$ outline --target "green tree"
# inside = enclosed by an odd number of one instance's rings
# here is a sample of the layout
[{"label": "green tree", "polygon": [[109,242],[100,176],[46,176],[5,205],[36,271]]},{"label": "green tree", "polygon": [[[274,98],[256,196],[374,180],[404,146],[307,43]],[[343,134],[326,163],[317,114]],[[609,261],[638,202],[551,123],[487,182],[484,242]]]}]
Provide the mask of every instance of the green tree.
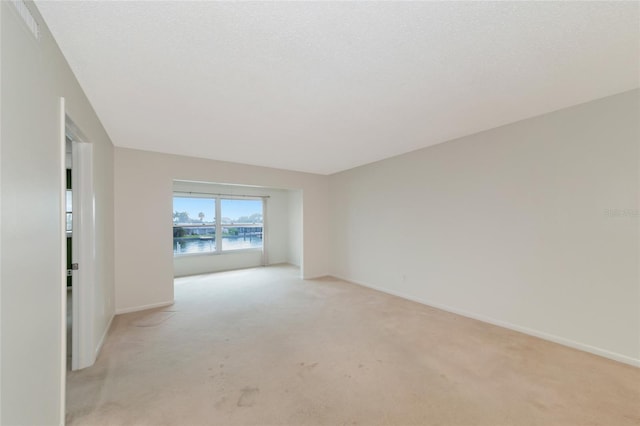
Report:
[{"label": "green tree", "polygon": [[199,212],[198,216],[201,222],[203,222],[205,215],[203,212]]},{"label": "green tree", "polygon": [[253,213],[249,218],[251,223],[262,223],[263,219],[263,217],[261,213]]},{"label": "green tree", "polygon": [[236,222],[239,223],[262,223],[262,214],[260,213],[254,213],[249,216],[242,216],[238,218]]},{"label": "green tree", "polygon": [[185,212],[179,212],[175,211],[173,215],[175,221],[176,218],[177,220],[177,222],[180,223],[189,223],[190,221],[190,219],[188,214],[185,210]]}]

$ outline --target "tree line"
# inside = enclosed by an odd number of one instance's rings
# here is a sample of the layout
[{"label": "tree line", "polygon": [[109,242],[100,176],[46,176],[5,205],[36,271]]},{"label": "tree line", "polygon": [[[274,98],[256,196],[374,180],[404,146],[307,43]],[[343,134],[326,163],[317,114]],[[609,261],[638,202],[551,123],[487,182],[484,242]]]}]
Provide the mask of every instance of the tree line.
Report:
[{"label": "tree line", "polygon": [[[258,224],[263,222],[263,215],[260,213],[254,213],[248,216],[242,216],[236,219],[232,219],[227,217],[222,217],[221,223],[226,224],[241,223],[245,223]],[[192,218],[189,216],[188,212],[184,211],[180,212],[174,210],[173,216],[174,222],[181,223],[203,223],[206,216],[204,212],[198,212],[198,219]]]}]

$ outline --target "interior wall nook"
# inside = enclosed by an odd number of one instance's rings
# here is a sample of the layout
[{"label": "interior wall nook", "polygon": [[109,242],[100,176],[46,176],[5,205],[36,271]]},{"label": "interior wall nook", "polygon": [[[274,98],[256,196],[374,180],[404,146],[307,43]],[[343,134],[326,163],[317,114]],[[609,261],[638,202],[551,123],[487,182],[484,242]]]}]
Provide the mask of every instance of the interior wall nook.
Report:
[{"label": "interior wall nook", "polygon": [[[177,275],[205,267],[202,262],[215,262],[225,256],[229,263],[217,265],[225,270],[237,266],[231,263],[240,260],[238,255],[233,261],[225,254],[217,257],[187,258],[174,261],[172,246],[172,219],[174,186],[179,182],[217,182],[225,185],[234,184],[252,188],[256,191],[268,191],[264,188],[279,188],[270,192],[269,217],[279,208],[281,217],[291,217],[288,227],[282,222],[281,235],[288,235],[287,239],[276,239],[271,244],[276,244],[269,253],[269,263],[284,261],[300,265],[301,275],[306,279],[328,274],[328,177],[326,176],[167,154],[156,153],[125,148],[115,148],[115,164],[116,308],[119,313],[173,304],[173,288],[174,268]],[[137,244],[131,244],[131,235],[136,235]],[[270,203],[279,198],[282,202]],[[244,259],[238,265],[247,264]]]},{"label": "interior wall nook", "polygon": [[175,277],[227,270],[285,263],[300,266],[302,231],[302,207],[299,201],[300,195],[300,190],[294,190],[238,185],[219,184],[202,182],[174,181],[173,186],[174,195],[187,196],[192,193],[197,197],[214,197],[221,193],[220,199],[246,196],[265,197],[264,242],[264,257],[263,251],[249,250],[228,251],[217,253],[174,255],[173,261]]}]

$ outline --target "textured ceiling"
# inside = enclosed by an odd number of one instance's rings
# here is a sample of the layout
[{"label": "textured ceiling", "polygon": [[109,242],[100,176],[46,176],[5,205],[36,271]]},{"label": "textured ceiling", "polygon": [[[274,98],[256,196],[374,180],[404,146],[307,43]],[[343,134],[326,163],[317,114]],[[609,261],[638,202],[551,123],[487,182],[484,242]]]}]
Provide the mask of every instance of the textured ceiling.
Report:
[{"label": "textured ceiling", "polygon": [[640,75],[640,3],[510,2],[439,3],[301,2],[224,3],[202,2],[40,2],[36,4],[115,145],[119,146],[325,174],[336,172],[515,121],[638,87]]}]

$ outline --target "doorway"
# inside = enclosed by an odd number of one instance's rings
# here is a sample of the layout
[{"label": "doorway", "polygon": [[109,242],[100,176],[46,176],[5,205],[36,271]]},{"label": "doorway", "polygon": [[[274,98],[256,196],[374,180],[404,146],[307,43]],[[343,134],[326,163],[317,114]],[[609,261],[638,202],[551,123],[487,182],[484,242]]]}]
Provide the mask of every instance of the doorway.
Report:
[{"label": "doorway", "polygon": [[65,223],[66,245],[66,343],[66,349],[67,353],[66,364],[68,371],[72,369],[73,339],[73,265],[73,202],[72,179],[72,140],[65,135],[65,181],[66,185],[65,200]]},{"label": "doorway", "polygon": [[93,174],[93,147],[74,123],[70,117],[65,114],[64,120],[65,184],[65,206],[64,217],[65,227],[64,246],[66,250],[65,265],[66,270],[64,311],[66,327],[64,346],[66,366],[65,371],[82,369],[92,365],[95,361],[93,320],[95,275],[95,216]]}]

